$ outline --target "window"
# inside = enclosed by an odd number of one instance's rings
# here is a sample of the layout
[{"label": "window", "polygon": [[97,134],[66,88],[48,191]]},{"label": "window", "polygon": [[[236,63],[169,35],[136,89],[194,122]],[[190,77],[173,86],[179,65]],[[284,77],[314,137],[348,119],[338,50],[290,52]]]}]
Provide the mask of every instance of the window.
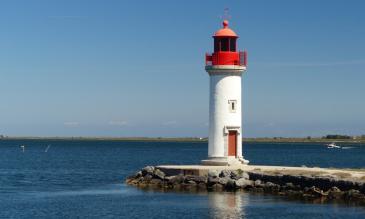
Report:
[{"label": "window", "polygon": [[237,109],[237,100],[229,100],[228,102],[229,106],[229,110],[231,113],[235,113]]},{"label": "window", "polygon": [[221,46],[221,51],[229,51],[229,38],[223,38],[220,40]]},{"label": "window", "polygon": [[220,42],[219,38],[214,38],[214,52],[219,52],[220,50]]},{"label": "window", "polygon": [[230,51],[232,52],[236,52],[236,38],[230,38]]},{"label": "window", "polygon": [[224,38],[214,38],[214,52],[225,51],[237,52],[236,51],[236,38],[226,37]]}]

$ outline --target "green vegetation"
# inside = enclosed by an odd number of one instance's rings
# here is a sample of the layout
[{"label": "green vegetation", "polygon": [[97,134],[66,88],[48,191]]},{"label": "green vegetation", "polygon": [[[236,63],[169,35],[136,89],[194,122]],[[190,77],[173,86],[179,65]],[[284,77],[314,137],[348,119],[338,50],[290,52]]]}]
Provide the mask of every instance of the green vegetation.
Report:
[{"label": "green vegetation", "polygon": [[158,137],[154,138],[144,137],[27,137],[29,136],[24,137],[18,136],[20,137],[9,137],[7,136],[3,138],[0,138],[0,140],[45,140],[50,141],[54,140],[75,141],[106,141],[104,140],[113,141],[146,141],[167,142],[207,142],[207,138],[190,137],[180,138],[170,138]]},{"label": "green vegetation", "polygon": [[270,138],[243,138],[244,142],[265,142],[270,143],[274,142],[279,143],[329,143],[334,142],[355,143],[365,143],[365,138],[358,137],[342,138],[327,138],[327,136],[323,137],[315,137],[295,138],[276,137]]},{"label": "green vegetation", "polygon": [[322,143],[340,142],[349,143],[365,143],[365,135],[357,136],[342,135],[336,134],[330,134],[332,135],[328,135],[321,137],[315,137],[309,136],[301,138],[290,138],[282,137],[262,138],[245,138],[244,141],[247,142],[270,142],[287,143],[285,142],[292,143],[307,143],[305,142]]},{"label": "green vegetation", "polygon": [[354,137],[346,135],[328,135],[322,138],[329,139],[353,139]]}]

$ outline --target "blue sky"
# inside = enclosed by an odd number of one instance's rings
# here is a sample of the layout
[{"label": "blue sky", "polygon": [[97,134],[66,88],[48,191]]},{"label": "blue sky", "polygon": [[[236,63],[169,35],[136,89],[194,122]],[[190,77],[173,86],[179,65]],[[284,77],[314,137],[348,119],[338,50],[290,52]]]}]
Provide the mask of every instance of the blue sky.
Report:
[{"label": "blue sky", "polygon": [[159,137],[207,136],[208,130],[208,103],[209,79],[204,69],[204,53],[212,50],[212,34],[221,27],[221,18],[224,8],[228,7],[231,15],[230,25],[239,35],[239,47],[249,51],[249,68],[243,79],[243,107],[244,137],[279,136],[319,136],[336,133],[356,135],[365,133],[365,73],[365,25],[364,1],[309,0],[303,1],[158,1],[64,0],[23,0],[1,0],[0,5],[0,134],[15,136],[140,136]]}]

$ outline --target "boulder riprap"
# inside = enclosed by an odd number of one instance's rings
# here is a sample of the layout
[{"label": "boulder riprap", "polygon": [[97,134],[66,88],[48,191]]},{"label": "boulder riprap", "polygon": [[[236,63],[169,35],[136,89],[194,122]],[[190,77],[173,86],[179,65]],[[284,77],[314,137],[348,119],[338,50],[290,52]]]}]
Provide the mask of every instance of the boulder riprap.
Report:
[{"label": "boulder riprap", "polygon": [[237,188],[245,189],[252,188],[254,186],[254,182],[248,179],[244,178],[239,178],[241,179],[236,180],[235,185],[236,183]]},{"label": "boulder riprap", "polygon": [[275,175],[250,171],[244,171],[240,169],[234,170],[210,170],[203,174],[192,175],[186,174],[169,175],[159,168],[151,166],[147,166],[126,179],[126,184],[144,188],[157,188],[175,191],[180,190],[187,191],[185,190],[223,191],[248,191],[258,193],[268,193],[308,199],[337,200],[354,201],[360,203],[365,204],[365,187],[364,183],[355,181],[348,181],[331,177],[306,176],[300,175],[293,175],[277,174]]}]

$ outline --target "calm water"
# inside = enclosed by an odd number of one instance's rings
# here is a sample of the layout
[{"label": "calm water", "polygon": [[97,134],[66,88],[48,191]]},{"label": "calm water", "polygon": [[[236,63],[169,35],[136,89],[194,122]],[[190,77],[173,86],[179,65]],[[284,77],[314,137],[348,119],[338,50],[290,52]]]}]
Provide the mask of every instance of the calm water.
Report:
[{"label": "calm water", "polygon": [[[167,164],[188,164],[197,163],[206,157],[207,151],[207,143],[142,142],[94,141],[42,141],[30,140],[24,141],[0,140],[0,218],[82,218],[86,217],[105,218],[263,218],[365,218],[365,207],[349,206],[342,204],[315,204],[298,201],[289,201],[284,198],[243,193],[163,193],[139,190],[123,184],[125,177],[146,165]],[[320,144],[268,144],[251,143],[244,146],[244,152],[252,164],[335,167],[358,168],[365,168],[365,145],[342,145],[350,148],[339,150],[328,150]],[[19,146],[23,144],[27,145],[24,154]],[[48,144],[52,144],[46,153],[45,151]]]}]

